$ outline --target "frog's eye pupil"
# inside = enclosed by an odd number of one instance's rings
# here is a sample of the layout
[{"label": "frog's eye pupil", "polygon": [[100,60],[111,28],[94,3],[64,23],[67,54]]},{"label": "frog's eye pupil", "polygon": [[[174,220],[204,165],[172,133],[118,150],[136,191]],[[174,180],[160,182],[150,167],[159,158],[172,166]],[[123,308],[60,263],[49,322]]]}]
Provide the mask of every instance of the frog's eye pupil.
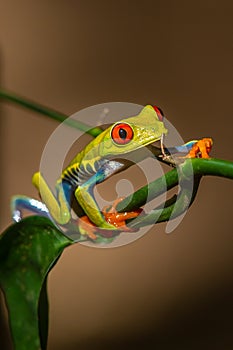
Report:
[{"label": "frog's eye pupil", "polygon": [[119,135],[121,139],[126,139],[127,135],[127,133],[125,129],[121,128],[119,131]]},{"label": "frog's eye pupil", "polygon": [[124,123],[118,123],[113,126],[111,133],[112,140],[117,144],[119,145],[123,145],[128,143],[132,140],[133,136],[133,131],[132,127],[128,124]]}]

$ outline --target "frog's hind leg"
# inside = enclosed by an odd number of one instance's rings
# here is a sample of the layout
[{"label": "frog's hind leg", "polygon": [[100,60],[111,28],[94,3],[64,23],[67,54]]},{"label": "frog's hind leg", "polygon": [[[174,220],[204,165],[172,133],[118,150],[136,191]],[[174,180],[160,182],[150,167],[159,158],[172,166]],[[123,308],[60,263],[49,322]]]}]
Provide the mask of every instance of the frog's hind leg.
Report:
[{"label": "frog's hind leg", "polygon": [[51,216],[58,224],[63,225],[67,224],[71,218],[70,208],[70,204],[67,200],[68,196],[68,192],[70,191],[70,188],[65,186],[61,181],[57,182],[56,187],[56,197],[52,192],[47,183],[41,174],[38,172],[33,175],[32,182],[38,190],[42,199],[48,209]]},{"label": "frog's hind leg", "polygon": [[41,216],[47,217],[51,219],[51,217],[49,213],[49,211],[46,205],[40,201],[26,196],[20,195],[16,196],[13,196],[11,200],[11,209],[12,217],[13,221],[18,222],[22,219],[22,211],[24,210],[28,210],[32,212]]}]

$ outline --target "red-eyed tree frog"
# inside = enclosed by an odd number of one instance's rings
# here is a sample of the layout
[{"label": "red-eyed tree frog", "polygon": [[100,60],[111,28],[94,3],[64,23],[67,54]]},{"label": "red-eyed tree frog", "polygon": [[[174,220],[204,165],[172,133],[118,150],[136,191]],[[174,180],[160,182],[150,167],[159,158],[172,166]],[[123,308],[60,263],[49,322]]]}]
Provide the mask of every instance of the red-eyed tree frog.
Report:
[{"label": "red-eyed tree frog", "polygon": [[[106,220],[97,203],[93,194],[94,186],[104,181],[115,173],[121,171],[125,168],[125,164],[121,160],[121,156],[162,139],[167,132],[163,122],[163,115],[161,111],[158,107],[147,105],[141,111],[138,115],[125,119],[119,121],[106,129],[94,139],[79,153],[75,157],[68,166],[62,173],[56,184],[56,195],[53,194],[46,182],[42,174],[38,172],[33,175],[32,181],[39,192],[43,202],[24,196],[13,196],[11,204],[12,215],[14,221],[19,222],[22,217],[22,210],[26,209],[38,214],[52,218],[57,224],[66,226],[72,220],[71,213],[71,200],[74,196],[87,216],[78,221],[78,229],[82,235],[87,235],[92,241],[96,239],[95,229],[100,228],[109,233],[111,238],[111,232],[122,230],[126,232],[125,220],[135,217],[140,213],[140,210],[128,213],[123,213],[117,217],[114,213],[114,220]],[[192,141],[188,146],[191,148],[199,141]],[[94,228],[90,230],[90,222]]]}]

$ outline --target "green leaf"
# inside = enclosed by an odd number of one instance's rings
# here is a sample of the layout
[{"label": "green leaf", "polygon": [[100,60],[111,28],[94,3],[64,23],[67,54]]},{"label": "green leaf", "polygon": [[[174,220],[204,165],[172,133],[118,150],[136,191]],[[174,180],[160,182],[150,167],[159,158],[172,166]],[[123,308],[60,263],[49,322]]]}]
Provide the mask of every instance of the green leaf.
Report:
[{"label": "green leaf", "polygon": [[74,242],[65,236],[47,219],[42,217],[35,216],[24,219],[20,222],[9,227],[0,237],[0,285],[4,293],[9,314],[10,325],[13,343],[15,350],[31,350],[46,349],[48,308],[46,288],[46,278],[49,271],[56,262],[65,247],[70,245]]}]

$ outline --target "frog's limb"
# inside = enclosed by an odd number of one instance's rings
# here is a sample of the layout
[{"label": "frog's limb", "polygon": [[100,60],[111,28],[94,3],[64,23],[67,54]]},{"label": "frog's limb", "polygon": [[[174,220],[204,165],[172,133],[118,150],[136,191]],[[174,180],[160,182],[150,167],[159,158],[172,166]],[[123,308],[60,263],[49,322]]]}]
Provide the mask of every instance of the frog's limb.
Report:
[{"label": "frog's limb", "polygon": [[45,216],[46,217],[51,218],[49,211],[46,205],[40,201],[26,196],[13,196],[11,200],[11,208],[12,218],[15,222],[19,222],[22,218],[22,210],[29,210],[41,216]]},{"label": "frog's limb", "polygon": [[79,230],[81,235],[89,235],[87,236],[93,240],[96,240],[97,237],[95,233],[96,229],[96,227],[90,220],[87,216],[84,216],[80,218],[78,222],[79,224]]},{"label": "frog's limb", "polygon": [[95,224],[89,220],[88,216],[83,216],[76,221],[76,224],[78,224],[79,230],[79,232],[83,235],[88,235],[88,237],[95,241],[96,240],[97,240],[99,235],[100,236],[103,238],[107,238],[108,239],[108,243],[110,242],[109,239],[111,239],[122,231],[122,229],[117,229],[117,228],[109,230],[109,229],[102,228],[95,226]]},{"label": "frog's limb", "polygon": [[87,215],[91,222],[92,222],[98,227],[99,227],[112,230],[116,229],[115,227],[107,222],[106,221],[99,208],[95,200],[93,193],[93,186],[89,187],[89,181],[84,184],[78,187],[75,192],[75,196],[78,202],[81,206]]},{"label": "frog's limb", "polygon": [[125,166],[122,162],[114,160],[109,160],[102,163],[100,168],[94,175],[90,177],[84,182],[78,186],[75,192],[75,196],[78,202],[81,206],[87,215],[90,220],[98,227],[110,230],[117,230],[114,226],[107,222],[102,214],[94,197],[93,190],[96,185],[104,181],[114,173],[121,170]]},{"label": "frog's limb", "polygon": [[177,155],[178,153],[178,158],[183,158],[185,157],[180,155],[181,153],[186,154],[187,154],[198,141],[199,140],[192,140],[182,145],[165,148],[162,143],[162,137],[161,140],[161,154],[158,155],[159,158],[161,158],[161,161],[169,164],[170,165],[176,166],[176,161],[174,157],[174,155]]},{"label": "frog's limb", "polygon": [[95,185],[104,181],[104,180],[124,167],[124,164],[119,161],[112,160],[104,163],[102,166],[95,174],[82,184],[78,186],[75,192],[75,196],[78,202],[81,206],[87,215],[91,222],[95,224],[98,227],[102,229],[115,231],[117,228],[113,223],[106,221],[105,216],[102,214],[94,197],[93,190]]},{"label": "frog's limb", "polygon": [[122,197],[117,199],[116,199],[111,206],[105,206],[102,210],[104,216],[106,221],[110,223],[121,230],[128,231],[132,231],[132,229],[126,226],[126,220],[128,220],[137,217],[142,211],[142,209],[134,210],[136,211],[118,213],[116,209],[116,207],[120,201],[121,202],[124,198]]},{"label": "frog's limb", "polygon": [[200,140],[199,140],[194,144],[192,148],[189,152],[187,156],[189,158],[197,158],[195,157],[206,158],[206,159],[210,158],[209,154],[212,148],[213,142],[214,141],[210,138],[204,138]]},{"label": "frog's limb", "polygon": [[172,147],[168,149],[169,153],[173,154],[174,153],[185,153],[189,152],[198,141],[199,140],[192,140],[190,141],[189,141],[182,145],[178,146]]},{"label": "frog's limb", "polygon": [[[170,156],[169,155],[169,154],[173,155],[174,154],[180,153],[184,153],[188,154],[184,157],[193,158],[199,157],[202,158],[209,158],[209,154],[211,150],[213,144],[213,140],[210,138],[203,138],[199,140],[192,140],[182,145],[173,147],[170,147],[164,150],[168,153],[167,157],[165,154],[165,158]],[[179,158],[183,158],[181,157],[179,156]]]},{"label": "frog's limb", "polygon": [[57,183],[56,189],[57,191],[57,199],[56,199],[42,175],[38,172],[33,175],[32,182],[38,190],[42,198],[52,217],[57,223],[62,225],[67,224],[70,220],[71,216],[70,209],[70,205],[67,200],[67,195],[64,190],[62,183],[62,182]]}]

